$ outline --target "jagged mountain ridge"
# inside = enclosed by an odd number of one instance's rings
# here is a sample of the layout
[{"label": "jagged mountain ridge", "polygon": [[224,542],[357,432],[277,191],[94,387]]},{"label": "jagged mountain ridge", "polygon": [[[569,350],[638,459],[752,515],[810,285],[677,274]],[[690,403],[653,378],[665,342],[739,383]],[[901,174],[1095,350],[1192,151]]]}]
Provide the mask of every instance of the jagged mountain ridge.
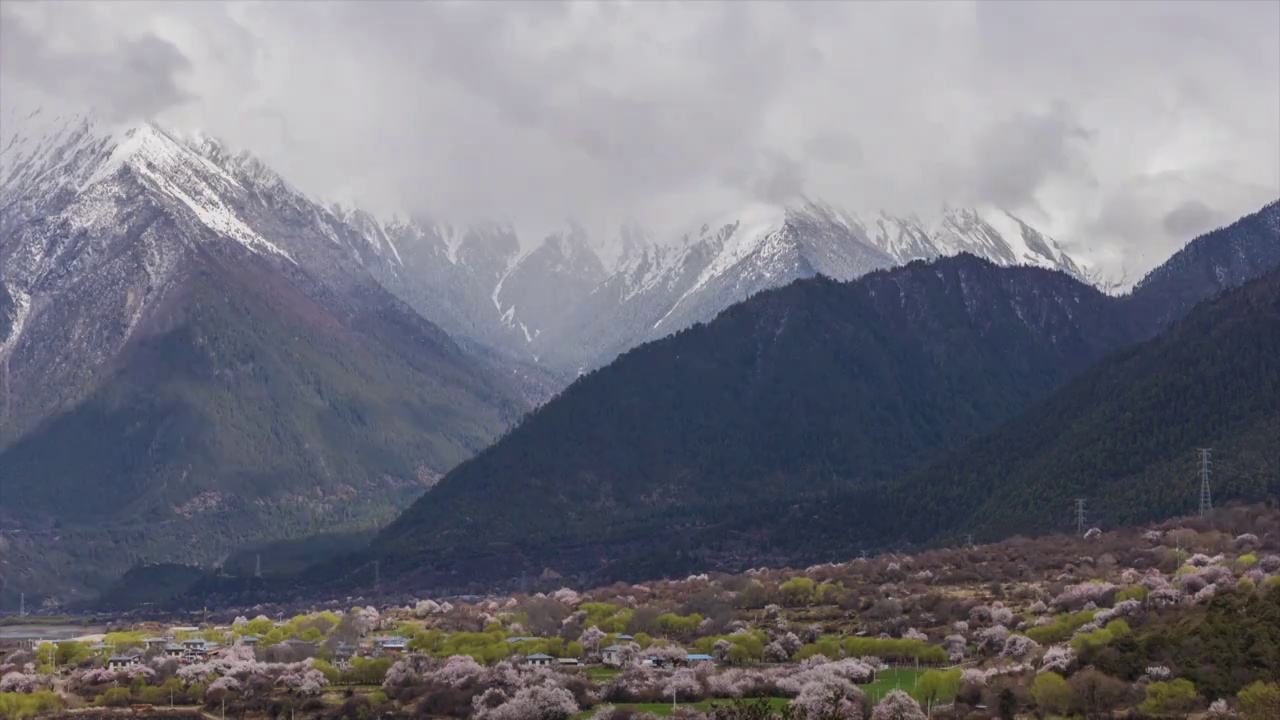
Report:
[{"label": "jagged mountain ridge", "polygon": [[[542,400],[575,373],[600,366],[631,347],[710,319],[725,308],[760,291],[818,274],[847,281],[879,268],[967,252],[1002,265],[1027,264],[1060,269],[1081,278],[1081,268],[1052,241],[1012,216],[995,209],[947,209],[933,222],[879,213],[866,220],[804,197],[782,205],[754,205],[712,220],[674,238],[653,238],[634,223],[619,228],[616,238],[592,238],[574,224],[536,239],[521,238],[511,224],[491,223],[462,227],[431,217],[378,218],[364,211],[321,203],[305,196],[256,158],[203,136],[183,137],[153,125],[105,130],[88,117],[44,118],[42,132],[27,130],[34,123],[10,111],[0,138],[7,168],[0,186],[22,188],[21,197],[0,197],[12,214],[25,215],[24,207],[70,187],[80,187],[127,156],[144,155],[171,140],[188,160],[189,173],[214,191],[190,199],[207,203],[227,192],[253,199],[254,220],[244,229],[233,221],[245,208],[229,213],[212,201],[206,218],[251,244],[272,237],[263,250],[277,251],[337,284],[347,264],[356,263],[424,316],[460,341],[484,346],[513,362],[513,371],[531,385],[533,400]],[[553,374],[540,389],[537,372],[519,363],[532,363]],[[318,233],[332,240],[331,246],[308,241]]]},{"label": "jagged mountain ridge", "polygon": [[470,353],[384,288],[367,269],[387,258],[259,163],[204,138],[180,138],[152,125],[108,130],[83,117],[49,119],[42,133],[15,131],[6,115],[0,157],[0,497],[9,567],[30,594],[84,590],[118,575],[136,558],[210,563],[241,543],[373,524],[389,517],[447,470],[491,441],[530,406],[511,374],[486,357]]},{"label": "jagged mountain ridge", "polygon": [[[836,517],[790,546],[775,548],[759,537],[748,555],[711,557],[702,552],[715,541],[717,526],[748,536],[769,523],[760,516],[796,504],[819,507],[829,498],[862,496],[1015,416],[1103,357],[1159,332],[1184,313],[1182,301],[1198,293],[1203,300],[1278,268],[1280,204],[1272,204],[1232,225],[1206,234],[1151,274],[1151,280],[1130,296],[1109,297],[1063,273],[1034,268],[1000,268],[967,255],[873,272],[850,284],[811,279],[761,294],[724,312],[712,322],[629,351],[612,364],[581,379],[494,445],[457,468],[376,538],[370,551],[412,585],[479,589],[546,568],[593,581],[609,581],[616,572],[683,572],[673,554],[702,569],[747,562],[769,550],[819,552],[822,532],[841,542],[873,543],[871,537],[841,528]],[[1221,272],[1223,257],[1233,258],[1231,273]],[[661,568],[649,561],[659,556],[673,562]]]},{"label": "jagged mountain ridge", "polygon": [[[576,226],[551,234],[527,252],[510,226],[490,226],[474,232],[422,222],[399,223],[370,232],[395,236],[411,267],[384,275],[384,282],[445,328],[492,345],[516,357],[533,358],[543,365],[575,373],[598,367],[632,347],[715,317],[722,310],[763,290],[817,275],[849,281],[876,269],[967,252],[1003,265],[1031,265],[1059,269],[1083,278],[1082,268],[1051,240],[1010,215],[995,209],[948,209],[931,225],[915,217],[894,217],[881,213],[872,224],[825,204],[802,198],[786,205],[755,205],[706,223],[672,241],[654,242],[633,225],[620,228],[618,262],[612,269],[600,261],[595,244]],[[480,247],[479,261],[459,260],[459,248]],[[437,307],[449,307],[448,316],[437,318],[430,313]]]},{"label": "jagged mountain ridge", "polygon": [[757,205],[703,226],[674,245],[651,245],[640,251],[594,290],[575,314],[574,328],[586,328],[576,337],[557,337],[541,351],[551,352],[568,347],[589,367],[599,365],[642,341],[654,340],[715,317],[720,311],[763,290],[819,275],[842,281],[852,280],[879,269],[966,252],[1001,265],[1029,265],[1062,270],[1080,279],[1083,270],[1052,241],[1014,217],[996,209],[948,209],[930,226],[916,217],[894,217],[881,212],[872,223],[823,203],[802,198],[790,205]]}]

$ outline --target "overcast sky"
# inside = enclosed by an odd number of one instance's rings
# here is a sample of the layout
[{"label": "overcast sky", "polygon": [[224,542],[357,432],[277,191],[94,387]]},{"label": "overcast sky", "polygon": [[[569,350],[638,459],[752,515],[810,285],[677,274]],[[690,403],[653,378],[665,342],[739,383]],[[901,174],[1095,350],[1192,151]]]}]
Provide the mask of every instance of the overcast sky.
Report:
[{"label": "overcast sky", "polygon": [[1280,197],[1280,0],[1149,2],[739,2],[629,3],[447,2],[91,3],[0,3],[0,102],[95,107],[98,113],[120,123],[150,117],[182,129],[202,129],[256,153],[306,191],[387,211],[427,212],[450,219],[501,218],[537,225],[572,216],[594,227],[635,219],[660,229],[752,201],[783,201],[803,193],[855,210],[934,211],[942,204],[1000,204],[1056,235],[1087,260],[1140,274],[1196,234]]}]

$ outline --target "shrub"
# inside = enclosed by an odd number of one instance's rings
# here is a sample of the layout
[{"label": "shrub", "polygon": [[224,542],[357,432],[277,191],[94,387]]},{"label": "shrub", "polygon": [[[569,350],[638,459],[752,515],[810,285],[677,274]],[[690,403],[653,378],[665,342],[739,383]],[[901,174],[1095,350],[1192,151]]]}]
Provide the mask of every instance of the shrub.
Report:
[{"label": "shrub", "polygon": [[1280,684],[1257,681],[1242,689],[1237,696],[1238,704],[1245,720],[1272,720],[1280,716]]},{"label": "shrub", "polygon": [[1145,601],[1150,591],[1148,587],[1140,585],[1125,588],[1118,592],[1116,597],[1117,603],[1129,600]]},{"label": "shrub", "polygon": [[1193,708],[1198,698],[1194,684],[1185,679],[1177,679],[1166,682],[1155,682],[1148,685],[1146,689],[1146,696],[1139,708],[1143,713],[1151,715],[1161,715],[1187,712]]},{"label": "shrub", "polygon": [[903,639],[848,637],[843,640],[841,644],[846,655],[850,657],[877,657],[884,660],[895,661],[918,660],[922,662],[945,663],[948,659],[946,650],[940,646],[928,644],[924,641],[916,639]]},{"label": "shrub", "polygon": [[56,711],[62,709],[62,700],[55,692],[48,690],[39,690],[32,693],[22,693],[0,692],[0,718],[25,718]]},{"label": "shrub", "polygon": [[961,684],[961,668],[954,668],[950,670],[928,670],[919,677],[915,684],[914,695],[922,701],[931,706],[952,701],[958,692]]},{"label": "shrub", "polygon": [[1050,624],[1029,628],[1026,635],[1040,644],[1054,644],[1067,639],[1078,629],[1093,620],[1098,610],[1085,610],[1076,613],[1059,615]]},{"label": "shrub", "polygon": [[1116,639],[1130,635],[1132,630],[1124,620],[1113,620],[1104,628],[1099,628],[1072,638],[1070,644],[1073,649],[1079,651],[1086,649],[1102,647],[1111,643]]},{"label": "shrub", "polygon": [[131,692],[129,688],[117,687],[108,690],[96,699],[96,704],[109,707],[120,707],[128,705],[131,700]]},{"label": "shrub", "polygon": [[1074,700],[1073,690],[1064,678],[1055,672],[1050,671],[1039,674],[1032,683],[1031,692],[1037,704],[1041,709],[1057,715],[1065,714]]}]

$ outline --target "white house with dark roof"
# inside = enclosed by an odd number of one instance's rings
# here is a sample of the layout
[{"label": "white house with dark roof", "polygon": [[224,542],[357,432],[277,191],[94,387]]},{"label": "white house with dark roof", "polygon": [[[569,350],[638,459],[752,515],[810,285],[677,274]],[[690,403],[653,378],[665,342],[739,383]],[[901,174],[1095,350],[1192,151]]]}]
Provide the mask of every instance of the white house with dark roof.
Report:
[{"label": "white house with dark roof", "polygon": [[108,660],[108,667],[113,670],[120,670],[141,664],[138,656],[126,655],[111,656]]},{"label": "white house with dark roof", "polygon": [[602,663],[608,666],[615,667],[621,667],[624,663],[625,654],[627,650],[622,645],[614,644],[605,648],[601,651]]},{"label": "white house with dark roof", "polygon": [[534,666],[548,666],[556,659],[551,656],[541,653],[537,653],[526,657],[527,664]]}]

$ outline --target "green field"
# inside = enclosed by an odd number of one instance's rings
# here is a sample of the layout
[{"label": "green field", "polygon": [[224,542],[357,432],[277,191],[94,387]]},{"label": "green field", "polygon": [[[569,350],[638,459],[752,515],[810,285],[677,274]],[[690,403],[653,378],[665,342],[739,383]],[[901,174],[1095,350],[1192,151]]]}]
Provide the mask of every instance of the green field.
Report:
[{"label": "green field", "polygon": [[890,669],[878,673],[875,682],[860,686],[869,701],[873,704],[889,692],[900,689],[912,695],[917,679],[923,674],[924,670],[904,669]]}]

